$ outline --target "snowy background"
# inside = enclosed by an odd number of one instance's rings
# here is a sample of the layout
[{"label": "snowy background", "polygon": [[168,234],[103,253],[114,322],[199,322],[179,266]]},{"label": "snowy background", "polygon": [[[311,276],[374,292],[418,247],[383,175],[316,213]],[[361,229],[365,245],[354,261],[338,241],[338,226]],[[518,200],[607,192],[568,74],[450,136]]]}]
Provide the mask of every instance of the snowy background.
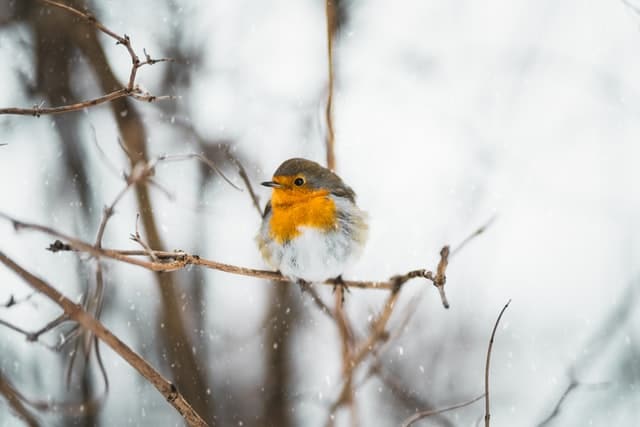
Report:
[{"label": "snowy background", "polygon": [[[337,171],[357,192],[359,204],[371,217],[370,240],[360,262],[345,276],[354,279],[381,279],[419,267],[434,268],[442,245],[458,243],[494,215],[493,225],[450,261],[447,290],[452,309],[444,311],[434,288],[419,280],[408,284],[389,326],[397,326],[413,295],[421,302],[403,334],[379,358],[408,394],[441,408],[482,394],[486,345],[496,316],[508,298],[513,300],[497,333],[491,372],[493,426],[536,426],[548,416],[573,379],[579,383],[550,425],[640,425],[640,315],[637,309],[640,280],[640,171],[640,15],[622,1],[349,1],[342,6],[345,18],[335,43],[335,115]],[[324,162],[324,112],[327,84],[325,8],[319,0],[241,1],[138,1],[104,0],[90,5],[105,26],[130,36],[135,47],[157,56],[185,55],[188,64],[158,64],[140,71],[139,83],[155,94],[177,94],[180,99],[156,104],[134,103],[147,128],[149,155],[190,153],[223,141],[245,164],[254,185],[267,179],[285,158],[300,156]],[[179,272],[185,312],[201,310],[192,330],[220,425],[270,425],[269,394],[283,393],[289,425],[322,426],[340,388],[340,344],[335,326],[293,285],[277,292],[269,282],[208,270]],[[0,166],[0,211],[92,241],[104,205],[111,202],[123,184],[96,147],[100,146],[116,170],[126,170],[129,162],[117,143],[118,129],[107,105],[73,114],[90,196],[82,201],[75,177],[67,172],[65,142],[51,117],[0,116]],[[175,196],[174,201],[152,188],[154,213],[167,248],[178,248],[226,263],[264,268],[253,239],[260,222],[246,194],[217,179],[203,178],[200,166],[195,161],[160,165],[156,179]],[[107,302],[103,322],[168,377],[170,371],[159,344],[158,293],[152,274],[139,268],[107,262]],[[69,354],[55,354],[4,327],[0,331],[0,371],[30,399],[77,400],[82,391],[67,392],[63,374]],[[90,425],[181,425],[180,417],[142,377],[102,346],[112,390]],[[44,94],[30,90],[37,78],[33,34],[28,21],[15,19],[23,1],[1,1],[0,10],[0,107],[38,105]],[[84,257],[43,251],[52,238],[34,232],[15,232],[9,223],[0,220],[0,249],[76,300],[93,277],[93,264]],[[418,409],[373,377],[357,389],[358,415],[363,426],[394,426]],[[0,318],[34,331],[59,313],[45,297],[35,296],[27,302],[0,310]],[[136,248],[127,236],[135,230],[136,201],[130,192],[119,206],[105,236],[104,247]],[[368,319],[384,302],[383,292],[352,290],[346,308],[357,333],[365,336]],[[76,101],[100,95],[93,71],[78,52],[70,55]],[[421,425],[473,425],[485,413],[480,402]],[[30,289],[6,268],[0,268],[0,303],[29,295]],[[100,35],[110,66],[124,83],[131,61],[122,47]],[[286,352],[286,390],[273,390],[268,380],[274,352]],[[37,413],[44,425],[87,425],[83,417],[48,411]],[[0,426],[22,425],[0,397]],[[103,387],[97,369],[92,369],[94,392],[99,395]],[[278,324],[287,331],[274,342],[272,326]],[[349,425],[344,409],[337,416],[337,425]],[[328,303],[333,301],[329,288],[318,290]],[[224,168],[234,182],[242,183],[231,167]],[[268,200],[268,190],[258,187],[261,202]],[[179,76],[166,85],[169,70]],[[42,340],[55,343],[55,332]]]}]

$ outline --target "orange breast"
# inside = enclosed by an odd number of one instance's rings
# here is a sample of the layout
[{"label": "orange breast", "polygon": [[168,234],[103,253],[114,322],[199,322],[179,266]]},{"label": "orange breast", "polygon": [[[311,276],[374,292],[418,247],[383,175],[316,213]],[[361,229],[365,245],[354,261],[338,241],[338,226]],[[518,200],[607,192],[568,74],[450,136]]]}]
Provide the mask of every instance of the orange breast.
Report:
[{"label": "orange breast", "polygon": [[274,189],[271,200],[272,208],[272,216],[270,220],[270,236],[280,244],[299,236],[301,232],[298,227],[304,226],[317,228],[323,231],[335,229],[337,224],[335,203],[328,196],[328,192],[324,190],[304,191],[298,191]]}]

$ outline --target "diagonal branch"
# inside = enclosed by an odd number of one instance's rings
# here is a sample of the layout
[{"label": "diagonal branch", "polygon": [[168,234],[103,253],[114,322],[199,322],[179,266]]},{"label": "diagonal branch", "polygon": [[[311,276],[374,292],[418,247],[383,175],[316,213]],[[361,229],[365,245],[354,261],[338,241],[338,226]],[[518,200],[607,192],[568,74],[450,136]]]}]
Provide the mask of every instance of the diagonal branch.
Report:
[{"label": "diagonal branch", "polygon": [[415,422],[427,417],[439,414],[464,407],[468,406],[482,399],[485,395],[483,394],[470,400],[447,407],[439,409],[423,411],[419,412],[415,414],[403,421],[402,427],[409,427]]},{"label": "diagonal branch", "polygon": [[167,380],[144,359],[136,353],[94,317],[85,311],[80,305],[76,304],[46,282],[24,269],[0,250],[0,261],[27,283],[35,290],[45,295],[52,301],[61,307],[70,318],[76,321],[83,327],[89,330],[104,342],[151,383],[183,417],[189,426],[207,426],[205,422],[194,410],[172,383]]},{"label": "diagonal branch", "polygon": [[36,427],[40,425],[36,417],[32,414],[29,411],[25,406],[21,395],[3,375],[0,370],[0,395],[4,396],[7,402],[17,417],[21,419],[24,423],[30,427]]}]

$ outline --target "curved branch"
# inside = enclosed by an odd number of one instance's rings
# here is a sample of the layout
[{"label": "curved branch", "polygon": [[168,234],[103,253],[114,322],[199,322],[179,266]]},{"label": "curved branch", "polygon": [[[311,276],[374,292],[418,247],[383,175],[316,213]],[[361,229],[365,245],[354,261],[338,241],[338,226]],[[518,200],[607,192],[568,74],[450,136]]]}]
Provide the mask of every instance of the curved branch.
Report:
[{"label": "curved branch", "polygon": [[417,413],[408,418],[402,423],[402,427],[409,427],[415,422],[427,417],[439,414],[464,407],[468,406],[483,398],[485,395],[483,394],[471,400],[464,402],[440,409],[423,411]]},{"label": "curved branch", "polygon": [[497,318],[492,331],[488,347],[486,359],[485,376],[485,392],[484,396],[485,398],[485,427],[490,427],[490,412],[489,389],[489,373],[491,354],[496,331],[500,321],[505,311],[511,302],[511,298],[505,305],[500,312]]}]

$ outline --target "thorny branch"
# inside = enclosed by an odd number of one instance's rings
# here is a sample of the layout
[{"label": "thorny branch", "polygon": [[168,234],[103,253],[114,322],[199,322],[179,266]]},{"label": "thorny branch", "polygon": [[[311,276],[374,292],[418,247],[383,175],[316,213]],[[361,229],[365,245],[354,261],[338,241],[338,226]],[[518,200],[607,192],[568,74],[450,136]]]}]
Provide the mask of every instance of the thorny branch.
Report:
[{"label": "thorny branch", "polygon": [[0,262],[13,271],[35,290],[43,294],[62,308],[69,317],[77,322],[83,327],[89,330],[110,347],[151,383],[183,417],[189,426],[207,426],[205,422],[193,409],[171,382],[167,380],[144,359],[136,353],[103,325],[100,321],[88,313],[79,305],[69,299],[46,282],[30,273],[0,251]]},{"label": "thorny branch", "polygon": [[176,62],[170,58],[153,59],[144,50],[145,59],[141,60],[133,48],[129,36],[125,35],[119,35],[106,27],[91,13],[78,10],[71,6],[52,0],[39,0],[46,4],[66,11],[81,18],[98,30],[115,40],[117,44],[124,46],[131,58],[132,64],[127,85],[104,95],[77,103],[54,107],[42,107],[42,105],[35,105],[31,108],[19,108],[15,107],[5,108],[0,108],[0,114],[41,116],[42,115],[67,113],[84,109],[125,97],[130,97],[140,101],[151,102],[166,99],[174,99],[174,96],[154,96],[141,89],[136,83],[137,71],[145,65],[151,65],[161,62]]}]

